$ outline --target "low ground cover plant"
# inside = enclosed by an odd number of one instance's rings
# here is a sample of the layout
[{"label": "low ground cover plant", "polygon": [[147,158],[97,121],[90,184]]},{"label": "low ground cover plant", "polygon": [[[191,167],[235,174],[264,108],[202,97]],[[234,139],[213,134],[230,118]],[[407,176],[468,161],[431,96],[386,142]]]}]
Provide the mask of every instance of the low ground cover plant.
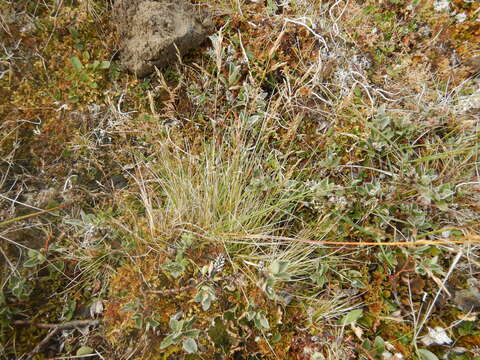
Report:
[{"label": "low ground cover plant", "polygon": [[31,2],[2,0],[0,4],[2,47],[0,54],[0,242],[0,357],[7,359],[84,357],[118,359],[457,359],[480,358],[479,223],[479,83],[475,57],[478,52],[478,3],[463,1],[349,1],[197,1],[213,12],[217,30],[199,50],[141,80],[123,71],[115,56],[115,33],[109,20],[110,3],[99,1]]}]

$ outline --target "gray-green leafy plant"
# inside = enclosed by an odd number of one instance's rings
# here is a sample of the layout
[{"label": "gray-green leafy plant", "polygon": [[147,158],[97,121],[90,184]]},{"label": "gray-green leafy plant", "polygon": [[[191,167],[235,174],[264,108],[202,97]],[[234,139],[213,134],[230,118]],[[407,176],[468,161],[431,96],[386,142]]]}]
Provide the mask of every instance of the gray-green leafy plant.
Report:
[{"label": "gray-green leafy plant", "polygon": [[203,310],[206,311],[210,308],[211,304],[217,299],[215,293],[215,291],[213,287],[209,285],[203,285],[198,289],[197,294],[194,300],[196,302],[201,303],[202,307]]},{"label": "gray-green leafy plant", "polygon": [[180,241],[177,245],[177,250],[175,260],[168,263],[163,266],[162,265],[162,269],[170,273],[173,277],[177,279],[182,276],[188,266],[189,262],[184,256],[185,252],[191,245],[193,241],[191,234],[183,234]]},{"label": "gray-green leafy plant", "polygon": [[326,277],[329,268],[328,264],[319,264],[317,270],[311,275],[310,279],[316,283],[319,287],[323,287],[323,286],[327,280],[327,275]]},{"label": "gray-green leafy plant", "polygon": [[352,310],[345,315],[343,317],[340,321],[339,323],[344,326],[349,325],[355,323],[358,319],[362,317],[363,313],[363,309],[355,309],[353,310]]},{"label": "gray-green leafy plant", "polygon": [[182,275],[185,271],[189,263],[190,262],[186,259],[185,259],[182,252],[177,252],[175,259],[175,260],[168,263],[161,267],[164,271],[165,270],[170,273],[173,277],[177,279],[182,276]]},{"label": "gray-green leafy plant", "polygon": [[369,355],[369,358],[381,360],[382,359],[392,358],[395,356],[390,352],[393,352],[394,348],[392,345],[383,340],[383,337],[378,336],[372,341],[367,339],[363,342],[362,346]]},{"label": "gray-green leafy plant", "polygon": [[290,276],[287,271],[290,264],[286,261],[273,261],[267,269],[266,278],[262,285],[262,289],[267,295],[271,299],[278,300],[280,299],[275,290],[275,287],[278,282],[284,280],[289,280]]},{"label": "gray-green leafy plant", "polygon": [[46,258],[42,253],[38,251],[33,249],[29,249],[28,252],[28,259],[24,262],[23,266],[26,267],[34,267],[38,265],[42,265],[46,260]]},{"label": "gray-green leafy plant", "polygon": [[197,352],[198,346],[196,340],[201,330],[196,329],[192,329],[192,326],[195,321],[195,317],[188,319],[181,319],[183,315],[181,312],[171,316],[169,324],[171,331],[171,333],[164,338],[160,345],[160,349],[164,349],[172,345],[176,345],[182,342],[182,346],[185,351],[190,354]]},{"label": "gray-green leafy plant", "polygon": [[17,275],[12,275],[9,280],[8,288],[15,297],[21,301],[27,300],[29,296],[33,290],[33,286],[28,282],[27,278],[19,274]]},{"label": "gray-green leafy plant", "polygon": [[260,330],[266,330],[270,328],[270,326],[268,320],[263,312],[264,311],[256,310],[256,309],[253,305],[249,305],[245,314],[246,319],[249,321],[253,321],[256,328]]}]

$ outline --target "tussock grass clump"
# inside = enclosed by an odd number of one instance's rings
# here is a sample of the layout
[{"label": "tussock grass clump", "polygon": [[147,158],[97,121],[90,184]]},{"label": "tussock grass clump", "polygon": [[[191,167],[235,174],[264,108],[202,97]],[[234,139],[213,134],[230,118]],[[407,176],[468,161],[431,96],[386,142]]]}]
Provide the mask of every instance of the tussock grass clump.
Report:
[{"label": "tussock grass clump", "polygon": [[288,189],[288,179],[279,171],[265,169],[262,163],[263,157],[254,145],[249,151],[244,144],[228,148],[224,148],[208,144],[198,156],[177,150],[168,154],[167,146],[159,155],[160,161],[149,169],[154,178],[148,182],[159,187],[157,205],[161,206],[164,217],[159,219],[153,219],[153,215],[147,210],[147,216],[152,218],[152,225],[166,229],[174,229],[192,227],[202,237],[212,240],[224,233],[256,233],[269,234],[278,233],[293,216],[293,210],[303,196],[297,189]]},{"label": "tussock grass clump", "polygon": [[[285,241],[307,225],[295,214],[311,192],[298,181],[293,174],[283,171],[284,164],[279,164],[274,152],[269,152],[253,141],[248,145],[241,135],[234,138],[226,136],[222,143],[206,143],[198,152],[188,152],[171,143],[165,142],[160,144],[152,156],[156,162],[140,163],[134,176],[148,225],[148,230],[153,236],[151,241],[159,241],[161,245],[168,245],[169,239],[176,239],[185,234],[193,235],[199,243],[210,243],[222,246],[231,259],[242,258],[270,263],[274,260],[286,260],[291,256],[294,263],[301,264],[311,251],[305,251],[310,245]],[[289,255],[288,251],[303,254],[301,258]],[[269,162],[274,162],[278,167],[267,166]]]}]

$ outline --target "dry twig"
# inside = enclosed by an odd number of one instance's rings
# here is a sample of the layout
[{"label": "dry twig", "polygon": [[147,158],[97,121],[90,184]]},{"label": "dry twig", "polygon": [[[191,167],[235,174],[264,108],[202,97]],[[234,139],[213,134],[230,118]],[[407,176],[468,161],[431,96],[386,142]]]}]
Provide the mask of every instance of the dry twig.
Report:
[{"label": "dry twig", "polygon": [[15,222],[29,218],[45,214],[65,207],[71,204],[70,202],[52,208],[40,211],[34,213],[16,217],[2,222],[0,222],[0,226],[4,226],[9,224]]},{"label": "dry twig", "polygon": [[93,326],[97,326],[102,322],[99,320],[76,320],[64,323],[59,324],[41,323],[37,323],[33,321],[27,320],[17,320],[12,322],[13,325],[34,326],[41,328],[55,328],[59,330],[70,329],[78,327]]}]

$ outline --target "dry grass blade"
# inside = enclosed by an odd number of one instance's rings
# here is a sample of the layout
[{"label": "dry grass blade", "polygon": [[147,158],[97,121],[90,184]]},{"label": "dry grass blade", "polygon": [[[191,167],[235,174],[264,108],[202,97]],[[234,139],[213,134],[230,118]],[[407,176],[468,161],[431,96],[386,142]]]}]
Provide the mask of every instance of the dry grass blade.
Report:
[{"label": "dry grass blade", "polygon": [[461,240],[452,239],[438,240],[417,240],[409,242],[403,241],[402,242],[396,241],[389,242],[347,241],[332,241],[312,240],[280,236],[253,234],[244,234],[222,233],[221,236],[225,236],[228,238],[269,240],[275,241],[294,242],[298,242],[321,246],[327,245],[348,246],[401,246],[405,247],[431,245],[436,246],[454,244],[480,244],[480,236],[465,236],[465,238]]},{"label": "dry grass blade", "polygon": [[46,214],[66,207],[72,204],[70,203],[66,203],[49,209],[47,209],[33,213],[17,217],[0,222],[0,226],[5,226],[12,223],[24,220],[30,218]]}]

